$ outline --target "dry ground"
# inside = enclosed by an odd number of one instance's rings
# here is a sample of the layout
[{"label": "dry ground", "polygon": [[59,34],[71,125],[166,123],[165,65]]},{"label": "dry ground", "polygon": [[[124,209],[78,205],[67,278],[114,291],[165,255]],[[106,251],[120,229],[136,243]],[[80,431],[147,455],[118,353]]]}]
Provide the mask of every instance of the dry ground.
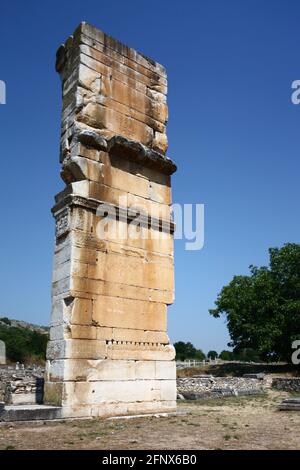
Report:
[{"label": "dry ground", "polygon": [[277,411],[277,405],[289,394],[282,392],[269,391],[268,396],[256,397],[238,397],[192,402],[185,402],[179,403],[179,410],[186,410],[188,414],[168,417],[151,417],[116,420],[81,420],[32,424],[0,425],[0,449],[103,449],[107,450],[120,449],[228,449],[300,449],[300,412],[289,412]]}]

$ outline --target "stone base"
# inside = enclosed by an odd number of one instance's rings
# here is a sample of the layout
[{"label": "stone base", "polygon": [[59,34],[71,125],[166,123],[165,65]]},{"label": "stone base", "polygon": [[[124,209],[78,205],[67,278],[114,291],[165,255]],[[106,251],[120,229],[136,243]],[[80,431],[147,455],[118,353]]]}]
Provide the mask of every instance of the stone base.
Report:
[{"label": "stone base", "polygon": [[[157,407],[153,406],[145,406],[145,404],[141,404],[140,409],[148,408],[149,412],[148,413],[142,412],[140,414],[136,414],[136,412],[139,408],[136,404],[132,403],[126,408],[118,407],[119,412],[121,413],[126,411],[126,414],[115,415],[114,410],[106,406],[104,407],[98,407],[98,410],[93,409],[88,410],[88,407],[80,411],[75,409],[71,410],[72,409],[42,405],[10,405],[0,409],[0,424],[15,422],[48,421],[53,420],[76,419],[92,419],[96,417],[106,418],[110,420],[119,419],[131,419],[151,417],[165,417],[182,415],[186,415],[187,411],[183,410],[179,411],[176,410],[176,404],[167,403],[169,404],[157,404]],[[130,409],[134,414],[127,414]],[[99,414],[94,414],[96,410]],[[112,416],[108,414],[106,413],[112,413]]]},{"label": "stone base", "polygon": [[100,417],[154,413],[172,412],[176,410],[176,366],[174,361],[149,361],[115,360],[102,359],[98,360],[84,359],[61,359],[48,361],[44,391],[44,403],[54,406],[61,406],[63,417]]},{"label": "stone base", "polygon": [[176,411],[176,401],[166,401],[150,402],[110,403],[105,403],[97,405],[67,406],[62,406],[62,418],[89,418],[93,417],[106,418],[110,418],[124,416],[143,415],[167,413],[171,413]]},{"label": "stone base", "polygon": [[10,397],[10,404],[15,405],[25,405],[38,404],[42,404],[43,402],[43,393],[38,393],[40,394],[34,393],[12,393]]},{"label": "stone base", "polygon": [[0,422],[24,421],[47,420],[60,419],[62,415],[61,414],[61,408],[57,407],[42,405],[8,405],[1,411],[0,409]]},{"label": "stone base", "polygon": [[62,417],[66,418],[77,417],[103,417],[152,413],[157,413],[172,412],[176,410],[176,380],[125,380],[123,381],[72,382],[46,382],[45,387],[45,395],[44,402],[48,404],[62,407]]}]

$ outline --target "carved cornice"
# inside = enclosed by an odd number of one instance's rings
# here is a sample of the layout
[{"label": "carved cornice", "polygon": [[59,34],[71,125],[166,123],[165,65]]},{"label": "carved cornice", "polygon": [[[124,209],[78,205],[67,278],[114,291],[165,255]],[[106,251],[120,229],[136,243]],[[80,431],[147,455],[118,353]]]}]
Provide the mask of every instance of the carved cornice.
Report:
[{"label": "carved cornice", "polygon": [[146,228],[151,228],[163,232],[173,234],[175,230],[175,225],[173,221],[168,221],[161,218],[152,217],[144,211],[142,212],[136,209],[122,207],[109,203],[90,198],[85,198],[81,196],[70,194],[68,194],[54,206],[51,210],[58,223],[61,220],[64,221],[59,223],[65,225],[65,217],[69,217],[69,212],[72,207],[81,207],[96,214],[98,208],[104,205],[107,210],[107,217],[111,217],[113,213],[116,217],[116,219],[130,223],[136,221],[136,224]]},{"label": "carved cornice", "polygon": [[135,162],[140,165],[151,168],[168,175],[172,175],[177,169],[176,164],[168,157],[136,141],[130,140],[120,135],[116,135],[109,139],[106,139],[93,130],[81,129],[76,126],[72,140],[78,142],[87,147],[105,151],[112,155],[126,159]]},{"label": "carved cornice", "polygon": [[163,173],[170,175],[174,173],[177,169],[176,164],[171,159],[152,149],[138,142],[129,140],[120,135],[116,135],[109,140],[107,144],[108,151],[110,154],[120,156],[137,163],[157,170]]}]

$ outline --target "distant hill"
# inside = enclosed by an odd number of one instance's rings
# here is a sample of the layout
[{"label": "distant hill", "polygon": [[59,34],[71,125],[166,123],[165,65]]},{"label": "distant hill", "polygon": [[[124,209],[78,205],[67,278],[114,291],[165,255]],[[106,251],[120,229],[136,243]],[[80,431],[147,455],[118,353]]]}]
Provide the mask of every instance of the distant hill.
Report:
[{"label": "distant hill", "polygon": [[38,325],[19,320],[10,319],[6,317],[0,317],[0,326],[2,325],[6,325],[11,327],[15,327],[26,328],[32,331],[36,331],[41,333],[48,334],[50,328],[45,326]]},{"label": "distant hill", "polygon": [[18,320],[10,319],[6,317],[0,317],[0,340],[4,341],[6,345],[6,354],[7,360],[11,362],[34,363],[41,363],[45,361],[47,343],[49,338],[49,327],[40,326]]}]

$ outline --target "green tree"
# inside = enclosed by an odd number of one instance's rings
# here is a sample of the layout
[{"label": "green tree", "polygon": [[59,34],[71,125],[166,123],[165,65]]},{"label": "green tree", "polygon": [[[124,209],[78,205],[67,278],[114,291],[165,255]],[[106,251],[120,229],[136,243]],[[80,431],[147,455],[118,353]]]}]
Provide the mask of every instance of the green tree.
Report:
[{"label": "green tree", "polygon": [[209,359],[216,360],[214,359],[218,358],[218,353],[216,351],[212,350],[207,353],[207,358]]},{"label": "green tree", "polygon": [[39,333],[38,331],[33,331],[31,337],[30,348],[30,352],[34,355],[38,356],[45,357],[46,347],[47,349],[48,338],[49,340],[48,335]]},{"label": "green tree", "polygon": [[188,342],[187,343],[180,341],[175,343],[174,342],[174,346],[176,351],[176,359],[182,361],[188,359],[202,360],[205,359],[205,355],[202,350],[199,349],[199,350],[194,347],[192,343]]},{"label": "green tree", "polygon": [[196,352],[194,358],[195,359],[199,361],[202,361],[206,359],[206,355],[204,353],[201,349],[196,349]]},{"label": "green tree", "polygon": [[219,317],[224,313],[231,339],[229,346],[233,347],[236,355],[246,348],[256,352],[261,359],[290,360],[292,351],[291,346],[293,340],[300,339],[300,244],[287,243],[282,248],[269,248],[269,255],[270,259],[268,267],[260,267],[250,266],[250,276],[235,276],[231,282],[221,290],[216,301],[216,308],[209,311],[215,317]]},{"label": "green tree", "polygon": [[233,352],[227,350],[223,350],[220,354],[219,357],[221,360],[228,361],[233,360],[234,358]]},{"label": "green tree", "polygon": [[258,352],[250,348],[249,348],[240,349],[240,350],[234,354],[234,359],[239,360],[237,361],[252,362],[259,362],[262,360],[261,359]]}]

